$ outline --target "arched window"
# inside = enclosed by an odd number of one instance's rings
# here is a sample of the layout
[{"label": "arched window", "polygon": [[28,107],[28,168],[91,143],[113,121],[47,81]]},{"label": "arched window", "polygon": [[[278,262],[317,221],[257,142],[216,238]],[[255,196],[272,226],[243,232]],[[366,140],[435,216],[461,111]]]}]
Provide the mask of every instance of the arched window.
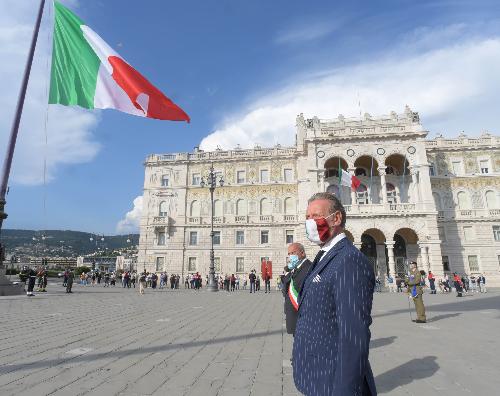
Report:
[{"label": "arched window", "polygon": [[169,185],[169,177],[167,175],[163,175],[161,179],[161,186],[164,187],[168,187]]},{"label": "arched window", "polygon": [[497,209],[497,201],[496,192],[494,191],[490,190],[486,192],[486,200],[487,208],[490,209]]},{"label": "arched window", "polygon": [[387,202],[391,204],[396,204],[397,202],[397,194],[396,189],[394,185],[390,183],[386,183]]},{"label": "arched window", "polygon": [[284,201],[284,210],[285,214],[292,215],[290,214],[295,214],[295,203],[294,198],[290,197],[286,197]]},{"label": "arched window", "polygon": [[338,197],[340,196],[339,193],[339,187],[336,185],[329,185],[327,189],[327,192],[331,193]]},{"label": "arched window", "polygon": [[217,217],[222,217],[223,215],[223,205],[221,200],[215,200],[214,203],[214,216]]},{"label": "arched window", "polygon": [[165,201],[161,201],[159,205],[159,216],[168,216],[168,211],[167,202]]},{"label": "arched window", "polygon": [[260,214],[263,215],[271,215],[272,211],[271,201],[269,199],[265,198],[263,198],[260,202]]},{"label": "arched window", "polygon": [[243,199],[238,199],[236,205],[236,214],[239,216],[246,216],[247,214],[247,204],[245,200]]},{"label": "arched window", "polygon": [[469,198],[467,193],[463,191],[462,191],[457,194],[458,205],[460,210],[470,209],[470,203]]},{"label": "arched window", "polygon": [[330,168],[325,170],[325,178],[336,177],[338,177],[338,168]]},{"label": "arched window", "polygon": [[191,217],[199,217],[200,215],[200,205],[199,201],[195,201],[197,200],[193,201],[192,200],[190,211]]},{"label": "arched window", "polygon": [[358,168],[355,169],[355,175],[358,176],[366,176],[367,174],[366,170],[363,168],[358,167]]},{"label": "arched window", "polygon": [[441,198],[439,194],[434,192],[432,195],[433,195],[434,200],[436,208],[436,210],[442,210],[442,205]]},{"label": "arched window", "polygon": [[368,193],[367,188],[364,184],[360,184],[356,192],[356,200],[358,205],[362,205],[367,204],[369,203],[368,198]]}]

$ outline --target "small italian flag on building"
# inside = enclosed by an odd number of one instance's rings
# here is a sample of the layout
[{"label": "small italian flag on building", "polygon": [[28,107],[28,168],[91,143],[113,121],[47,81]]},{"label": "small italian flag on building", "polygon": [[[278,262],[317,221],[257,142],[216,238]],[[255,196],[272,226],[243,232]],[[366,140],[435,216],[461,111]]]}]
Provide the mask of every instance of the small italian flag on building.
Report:
[{"label": "small italian flag on building", "polygon": [[359,186],[360,186],[361,182],[357,177],[340,168],[338,172],[339,176],[339,186],[344,186],[349,187],[354,191],[356,191]]},{"label": "small italian flag on building", "polygon": [[298,302],[298,298],[299,294],[296,288],[293,278],[292,278],[289,286],[288,295],[292,304],[296,311],[298,311],[298,306],[299,306]]},{"label": "small italian flag on building", "polygon": [[80,19],[68,9],[56,1],[55,5],[55,16],[52,63],[49,103],[70,106],[75,105],[90,109],[113,109],[139,116],[164,120],[189,121],[189,116],[129,64]]}]

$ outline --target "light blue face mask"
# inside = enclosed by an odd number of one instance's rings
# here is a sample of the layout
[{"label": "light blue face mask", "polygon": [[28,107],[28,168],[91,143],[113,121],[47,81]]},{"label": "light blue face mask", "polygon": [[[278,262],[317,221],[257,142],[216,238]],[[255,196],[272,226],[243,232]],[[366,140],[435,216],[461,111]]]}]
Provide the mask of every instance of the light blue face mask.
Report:
[{"label": "light blue face mask", "polygon": [[298,256],[296,255],[291,255],[289,256],[288,267],[291,271],[292,270],[297,267],[300,261]]}]

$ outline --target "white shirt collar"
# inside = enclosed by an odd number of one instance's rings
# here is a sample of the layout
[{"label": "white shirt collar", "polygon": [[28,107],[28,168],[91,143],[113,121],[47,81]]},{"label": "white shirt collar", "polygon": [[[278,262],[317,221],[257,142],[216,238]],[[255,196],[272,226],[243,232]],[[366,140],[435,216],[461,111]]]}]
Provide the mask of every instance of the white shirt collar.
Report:
[{"label": "white shirt collar", "polygon": [[347,236],[343,233],[340,233],[329,241],[324,245],[320,248],[326,253],[324,253],[319,261],[321,261],[334,246],[339,242]]}]

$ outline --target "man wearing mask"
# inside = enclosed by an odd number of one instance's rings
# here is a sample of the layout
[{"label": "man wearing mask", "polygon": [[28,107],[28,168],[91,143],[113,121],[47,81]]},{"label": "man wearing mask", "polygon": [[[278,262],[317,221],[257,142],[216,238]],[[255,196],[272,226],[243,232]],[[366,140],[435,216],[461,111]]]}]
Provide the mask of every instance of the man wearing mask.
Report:
[{"label": "man wearing mask", "polygon": [[306,233],[309,240],[321,247],[305,280],[299,298],[299,308],[293,348],[293,377],[297,389],[305,395],[333,395],[337,396],[376,395],[376,388],[371,368],[368,359],[371,334],[369,328],[372,322],[371,311],[375,280],[373,268],[366,258],[345,236],[346,213],[340,201],[332,193],[316,193],[309,199],[306,214]]},{"label": "man wearing mask", "polygon": [[293,243],[288,246],[288,259],[287,268],[288,272],[283,276],[283,286],[282,291],[285,298],[284,307],[284,311],[286,319],[286,325],[287,333],[294,335],[296,326],[298,307],[298,297],[302,288],[303,282],[309,271],[312,265],[312,262],[306,258],[306,256],[303,245],[299,243]]}]

